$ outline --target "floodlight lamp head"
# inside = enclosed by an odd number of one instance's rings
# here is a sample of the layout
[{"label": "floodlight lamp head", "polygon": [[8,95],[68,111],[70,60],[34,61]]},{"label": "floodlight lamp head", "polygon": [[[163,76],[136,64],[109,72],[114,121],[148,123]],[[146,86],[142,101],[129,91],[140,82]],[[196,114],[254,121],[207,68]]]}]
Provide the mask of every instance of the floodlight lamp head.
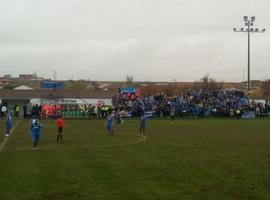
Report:
[{"label": "floodlight lamp head", "polygon": [[248,17],[246,16],[243,17],[244,21],[248,21]]},{"label": "floodlight lamp head", "polygon": [[251,21],[255,21],[255,16],[252,16],[251,19]]},{"label": "floodlight lamp head", "polygon": [[233,28],[233,31],[237,31],[237,29],[235,28]]},{"label": "floodlight lamp head", "polygon": [[265,32],[266,31],[265,27],[263,30],[262,28],[262,32]]},{"label": "floodlight lamp head", "polygon": [[242,31],[244,31],[244,28],[239,29]]}]

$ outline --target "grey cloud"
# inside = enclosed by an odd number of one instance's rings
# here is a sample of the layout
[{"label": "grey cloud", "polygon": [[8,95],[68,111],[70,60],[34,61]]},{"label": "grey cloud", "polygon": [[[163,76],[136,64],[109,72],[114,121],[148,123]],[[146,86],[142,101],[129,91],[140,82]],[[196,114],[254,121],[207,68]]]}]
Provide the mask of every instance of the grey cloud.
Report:
[{"label": "grey cloud", "polygon": [[182,0],[116,0],[112,1],[104,0],[2,0],[0,4],[0,11],[1,15],[0,22],[1,29],[0,36],[0,74],[7,73],[29,73],[37,70],[41,75],[52,76],[52,71],[57,70],[60,78],[66,78],[73,74],[78,78],[83,78],[109,80],[124,80],[127,74],[133,74],[136,80],[158,80],[169,81],[175,78],[180,81],[192,81],[208,73],[220,80],[237,81],[242,81],[243,73],[246,68],[246,50],[247,40],[246,35],[232,32],[232,27],[239,27],[243,25],[242,19],[243,15],[256,15],[255,26],[268,28],[269,32],[252,36],[252,79],[264,79],[269,72],[267,52],[270,51],[269,27],[270,21],[268,15],[269,1],[265,0],[256,1],[248,0],[207,0],[203,1],[197,0],[186,1]]}]

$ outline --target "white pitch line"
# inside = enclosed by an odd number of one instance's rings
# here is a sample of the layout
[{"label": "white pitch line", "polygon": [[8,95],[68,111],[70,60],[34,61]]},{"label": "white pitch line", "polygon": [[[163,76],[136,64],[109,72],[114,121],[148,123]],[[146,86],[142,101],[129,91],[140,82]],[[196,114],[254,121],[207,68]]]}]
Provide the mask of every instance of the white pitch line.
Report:
[{"label": "white pitch line", "polygon": [[119,146],[127,146],[140,143],[145,141],[148,138],[144,135],[136,134],[136,135],[141,137],[141,139],[139,140],[134,141],[125,143],[114,144],[110,145],[98,145],[91,147],[86,147],[72,148],[74,147],[70,148],[64,148],[64,150],[81,149],[90,149],[105,148],[111,148]]},{"label": "white pitch line", "polygon": [[116,144],[108,145],[102,145],[93,147],[93,148],[108,147],[124,146],[135,144],[140,143],[146,140],[148,138],[144,135],[142,135],[136,134],[141,137],[143,138],[141,139],[136,141],[125,143]]},{"label": "white pitch line", "polygon": [[[141,139],[139,140],[134,141],[125,143],[114,144],[110,145],[98,145],[90,147],[89,146],[87,147],[83,146],[85,147],[76,147],[78,148],[72,147],[63,147],[62,149],[56,148],[50,148],[50,150],[73,150],[90,149],[107,148],[111,148],[119,146],[127,146],[140,143],[145,141],[146,139],[147,141],[147,137],[144,135],[136,134],[136,135],[141,137]],[[20,149],[15,149],[18,150],[26,150],[30,148],[18,148]]]},{"label": "white pitch line", "polygon": [[[5,137],[5,138],[1,145],[0,146],[0,153],[2,151],[5,146],[6,142],[7,144],[8,139],[10,136],[8,137]],[[10,135],[12,134],[18,124],[19,124],[20,120],[18,120],[13,127],[10,132]]]}]

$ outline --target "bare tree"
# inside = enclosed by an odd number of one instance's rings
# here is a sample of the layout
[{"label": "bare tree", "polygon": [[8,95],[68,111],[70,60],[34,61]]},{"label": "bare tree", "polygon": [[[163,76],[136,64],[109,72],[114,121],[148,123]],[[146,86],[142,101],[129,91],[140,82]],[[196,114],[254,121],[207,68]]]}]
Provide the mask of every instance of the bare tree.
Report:
[{"label": "bare tree", "polygon": [[261,88],[263,97],[268,98],[270,97],[270,79],[263,81],[261,85]]},{"label": "bare tree", "polygon": [[218,90],[222,89],[223,85],[223,82],[218,82],[213,78],[211,78],[207,73],[206,75],[199,80],[200,81],[195,81],[193,85],[193,89],[196,90],[200,90],[200,89],[205,91],[206,90]]},{"label": "bare tree", "polygon": [[128,84],[132,84],[134,79],[135,78],[131,75],[127,75],[126,80],[127,85]]},{"label": "bare tree", "polygon": [[169,83],[165,86],[164,91],[164,93],[168,96],[172,96],[177,94],[178,93],[176,84],[174,83]]},{"label": "bare tree", "polygon": [[156,85],[152,84],[154,83],[146,82],[147,85],[143,87],[142,88],[142,94],[149,96],[149,95],[153,95],[161,91],[159,89]]}]

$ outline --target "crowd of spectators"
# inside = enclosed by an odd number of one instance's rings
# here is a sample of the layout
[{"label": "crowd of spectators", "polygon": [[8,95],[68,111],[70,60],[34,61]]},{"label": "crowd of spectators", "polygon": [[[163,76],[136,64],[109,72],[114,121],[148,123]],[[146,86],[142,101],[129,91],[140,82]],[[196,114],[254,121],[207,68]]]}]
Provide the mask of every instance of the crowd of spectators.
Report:
[{"label": "crowd of spectators", "polygon": [[116,109],[124,110],[131,113],[132,116],[138,116],[145,112],[149,111],[153,112],[155,116],[160,117],[168,117],[173,109],[175,112],[176,116],[181,117],[189,116],[196,117],[209,117],[213,116],[218,117],[235,117],[239,116],[246,111],[254,111],[258,117],[266,113],[270,112],[270,108],[269,104],[255,103],[255,101],[249,101],[242,91],[227,91],[223,90],[215,91],[197,91],[191,90],[187,91],[181,95],[173,97],[168,97],[164,94],[159,94],[151,96],[143,96],[139,97],[131,94],[119,94],[113,97],[112,101],[113,105]]},{"label": "crowd of spectators", "polygon": [[103,118],[107,116],[108,112],[113,109],[110,106],[102,104],[88,104],[84,103],[86,104],[40,104],[42,105],[35,104],[31,106],[31,116],[35,116],[41,118],[56,118],[59,116],[64,114],[68,116],[65,117],[75,117],[75,116],[79,118]]},{"label": "crowd of spectators", "polygon": [[[112,111],[120,111],[125,114],[122,115],[136,117],[141,115],[146,112],[151,113],[152,116],[161,118],[170,116],[172,112],[178,117],[241,117],[246,111],[250,111],[254,112],[256,116],[268,116],[270,113],[270,107],[269,103],[259,103],[254,101],[250,101],[244,94],[242,91],[231,91],[221,90],[215,91],[211,90],[207,91],[199,91],[189,90],[178,96],[169,97],[162,93],[150,96],[137,96],[134,94],[123,94],[119,93],[112,98],[112,105],[105,105],[104,103],[90,104],[39,104],[34,104],[29,107],[27,103],[21,108],[17,105],[13,108],[12,108],[14,115],[18,117],[21,110],[23,111],[23,117],[29,117],[34,116],[42,118],[55,118],[65,113],[66,117],[89,118],[105,118]],[[6,105],[0,105],[0,116],[3,117],[8,109]]]}]

